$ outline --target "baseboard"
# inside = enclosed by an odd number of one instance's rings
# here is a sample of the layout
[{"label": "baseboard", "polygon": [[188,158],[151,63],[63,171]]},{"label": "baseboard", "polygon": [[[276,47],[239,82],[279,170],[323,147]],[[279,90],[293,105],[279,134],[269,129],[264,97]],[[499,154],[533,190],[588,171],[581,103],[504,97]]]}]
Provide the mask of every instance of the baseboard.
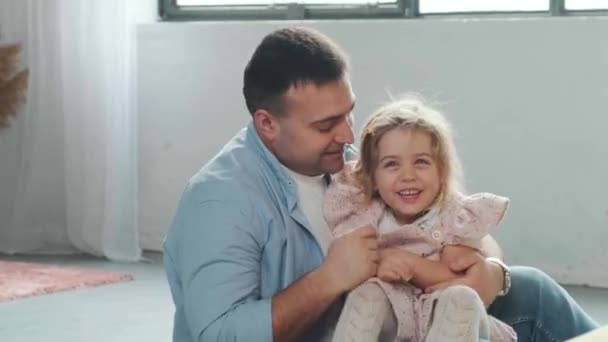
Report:
[{"label": "baseboard", "polygon": [[572,285],[593,287],[602,288],[608,288],[608,273],[603,270],[567,270],[545,267],[539,267],[546,273],[555,279],[559,283],[563,285]]},{"label": "baseboard", "polygon": [[158,234],[150,234],[140,233],[140,245],[143,250],[156,251],[162,251],[162,243],[165,237]]}]

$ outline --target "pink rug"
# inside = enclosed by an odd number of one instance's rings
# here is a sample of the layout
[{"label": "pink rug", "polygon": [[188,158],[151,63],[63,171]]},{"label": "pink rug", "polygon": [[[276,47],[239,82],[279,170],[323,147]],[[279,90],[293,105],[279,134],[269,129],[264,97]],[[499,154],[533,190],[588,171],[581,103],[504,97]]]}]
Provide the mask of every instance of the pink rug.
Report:
[{"label": "pink rug", "polygon": [[133,278],[131,274],[89,269],[85,269],[61,267],[45,264],[4,261],[0,261],[0,302],[8,301],[20,298],[34,296],[75,289],[132,280]]}]

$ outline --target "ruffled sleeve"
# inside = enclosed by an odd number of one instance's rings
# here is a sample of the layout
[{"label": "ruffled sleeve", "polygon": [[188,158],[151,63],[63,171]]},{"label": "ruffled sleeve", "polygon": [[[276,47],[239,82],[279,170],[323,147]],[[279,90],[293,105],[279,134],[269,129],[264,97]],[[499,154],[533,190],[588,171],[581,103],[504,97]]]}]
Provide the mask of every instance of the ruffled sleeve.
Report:
[{"label": "ruffled sleeve", "polygon": [[352,175],[352,163],[347,163],[341,172],[333,177],[331,182],[325,194],[323,202],[323,215],[334,237],[338,237],[359,228],[369,225],[376,227],[384,209],[384,205],[377,200],[373,200],[369,203],[362,201],[362,193],[355,180]]},{"label": "ruffled sleeve", "polygon": [[446,213],[442,218],[442,224],[445,229],[445,244],[461,244],[468,245],[474,248],[480,248],[480,243],[481,239],[490,233],[502,220],[506,212],[509,202],[508,198],[488,193],[480,193],[471,195],[460,195],[454,196],[452,201],[448,205]]}]

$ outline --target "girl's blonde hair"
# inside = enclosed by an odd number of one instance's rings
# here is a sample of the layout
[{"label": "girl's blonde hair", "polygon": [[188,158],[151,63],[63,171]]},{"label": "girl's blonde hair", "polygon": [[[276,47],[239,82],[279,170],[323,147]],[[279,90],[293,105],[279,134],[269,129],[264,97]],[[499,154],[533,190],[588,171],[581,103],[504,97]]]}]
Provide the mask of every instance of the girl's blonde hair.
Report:
[{"label": "girl's blonde hair", "polygon": [[439,193],[433,205],[442,205],[448,196],[454,192],[462,190],[462,170],[460,161],[457,155],[449,123],[442,114],[419,99],[411,96],[385,105],[378,109],[368,118],[363,127],[360,138],[360,157],[353,168],[353,175],[362,187],[364,200],[368,201],[375,197],[374,171],[377,166],[378,160],[377,144],[386,132],[398,128],[408,128],[428,133],[431,137],[433,157],[438,166],[441,184]]}]

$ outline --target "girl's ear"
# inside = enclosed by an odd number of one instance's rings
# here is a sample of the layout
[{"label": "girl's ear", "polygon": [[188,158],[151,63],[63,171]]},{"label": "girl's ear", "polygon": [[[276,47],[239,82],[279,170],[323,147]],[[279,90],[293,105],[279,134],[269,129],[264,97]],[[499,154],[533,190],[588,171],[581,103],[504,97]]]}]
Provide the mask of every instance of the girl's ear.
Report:
[{"label": "girl's ear", "polygon": [[440,183],[439,191],[438,192],[434,201],[435,204],[437,204],[444,199],[446,195],[446,191],[447,185],[446,180],[442,179]]},{"label": "girl's ear", "polygon": [[372,180],[371,182],[372,196],[379,196],[378,188],[375,182]]},{"label": "girl's ear", "polygon": [[378,195],[378,188],[377,183],[375,180],[375,166],[370,172],[370,183],[373,195]]}]

